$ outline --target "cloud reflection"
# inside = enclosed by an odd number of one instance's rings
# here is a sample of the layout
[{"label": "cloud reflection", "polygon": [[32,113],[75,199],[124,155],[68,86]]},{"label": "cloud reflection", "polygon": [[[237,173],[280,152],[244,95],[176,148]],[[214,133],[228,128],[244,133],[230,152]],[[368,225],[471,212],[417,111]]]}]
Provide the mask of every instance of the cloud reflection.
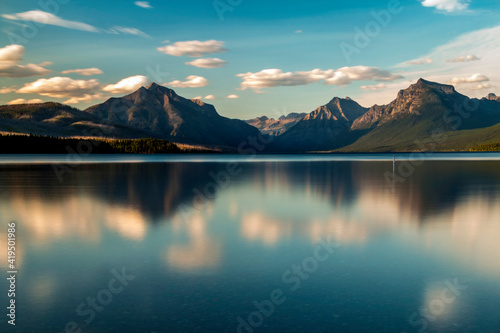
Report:
[{"label": "cloud reflection", "polygon": [[189,239],[189,243],[180,245],[176,244],[170,246],[166,249],[165,256],[167,262],[170,267],[181,270],[195,271],[214,268],[220,265],[222,253],[222,244],[214,239],[208,234],[207,227],[207,220],[205,216],[200,213],[194,213],[189,220],[185,220],[180,215],[175,217],[173,223],[178,233],[186,233]]},{"label": "cloud reflection", "polygon": [[[153,225],[165,223],[167,237],[159,250],[169,267],[185,270],[195,270],[219,267],[226,250],[223,240],[234,237],[234,232],[248,242],[255,242],[271,247],[287,239],[304,239],[316,244],[322,237],[331,236],[344,245],[366,244],[382,235],[390,235],[408,246],[434,255],[447,262],[453,262],[500,277],[500,263],[494,255],[500,251],[500,167],[494,162],[434,162],[426,161],[409,179],[392,189],[387,184],[383,173],[392,170],[392,163],[378,162],[351,162],[245,163],[242,173],[225,188],[218,189],[214,198],[204,201],[204,209],[196,212],[189,223],[182,221],[181,204],[192,205],[196,189],[202,190],[211,179],[209,174],[225,168],[225,163],[165,163],[161,164],[81,166],[61,184],[47,176],[47,170],[28,170],[32,178],[27,179],[24,172],[7,170],[0,180],[0,187],[9,190],[0,199],[1,220],[16,220],[27,235],[25,239],[32,246],[45,246],[56,240],[85,242],[91,244],[99,244],[107,232],[135,242],[147,242],[148,230]],[[238,229],[224,232],[236,223]]]},{"label": "cloud reflection", "polygon": [[49,200],[45,198],[36,196],[25,196],[13,194],[8,201],[2,199],[0,206],[5,215],[11,220],[16,221],[23,234],[29,234],[29,244],[35,246],[45,246],[56,240],[67,240],[71,239],[87,243],[97,243],[101,242],[103,232],[107,230],[117,232],[122,238],[138,241],[142,240],[147,230],[147,223],[141,212],[135,209],[112,205],[102,201],[98,201],[96,197],[85,195],[66,195],[58,200]]}]

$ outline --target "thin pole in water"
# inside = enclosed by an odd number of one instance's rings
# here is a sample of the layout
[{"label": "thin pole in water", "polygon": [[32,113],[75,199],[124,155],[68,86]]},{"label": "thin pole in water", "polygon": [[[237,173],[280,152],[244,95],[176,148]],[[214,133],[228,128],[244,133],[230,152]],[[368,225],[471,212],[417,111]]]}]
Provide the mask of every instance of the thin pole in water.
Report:
[{"label": "thin pole in water", "polygon": [[395,173],[395,169],[396,161],[395,155],[393,155],[393,175]]}]

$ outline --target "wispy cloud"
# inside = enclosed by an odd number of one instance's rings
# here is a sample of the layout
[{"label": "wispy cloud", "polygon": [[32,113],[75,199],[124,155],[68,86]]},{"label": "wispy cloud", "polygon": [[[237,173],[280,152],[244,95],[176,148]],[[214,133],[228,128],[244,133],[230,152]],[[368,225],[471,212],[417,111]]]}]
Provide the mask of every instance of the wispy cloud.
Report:
[{"label": "wispy cloud", "polygon": [[419,59],[408,61],[407,64],[412,65],[422,65],[429,64],[433,63],[433,60],[430,58],[426,58],[422,59]]},{"label": "wispy cloud", "polygon": [[392,81],[402,78],[402,76],[376,67],[360,66],[344,67],[335,70],[331,69],[327,70],[316,69],[309,71],[284,72],[280,69],[267,69],[254,73],[250,72],[236,75],[242,78],[241,89],[252,89],[258,93],[263,88],[267,88],[281,86],[294,86],[305,85],[323,80],[326,85],[347,85],[355,81],[373,80],[378,81]]},{"label": "wispy cloud", "polygon": [[228,50],[224,48],[224,41],[211,40],[203,41],[194,40],[192,41],[180,41],[173,44],[162,47],[158,47],[157,50],[166,54],[174,56],[180,56],[201,57],[209,54],[226,52]]},{"label": "wispy cloud", "polygon": [[187,76],[185,81],[175,80],[168,83],[166,84],[172,87],[185,88],[191,88],[204,87],[208,85],[208,81],[206,78],[199,76],[193,75]]},{"label": "wispy cloud", "polygon": [[74,73],[86,76],[101,74],[103,73],[103,71],[97,68],[87,68],[85,69],[74,69],[62,71],[61,74],[67,74]]},{"label": "wispy cloud", "polygon": [[148,1],[136,1],[133,3],[137,6],[144,8],[149,9],[153,8]]},{"label": "wispy cloud", "polygon": [[72,29],[93,32],[99,32],[99,29],[91,25],[85,23],[74,21],[66,20],[59,17],[53,14],[39,10],[34,10],[25,12],[13,14],[2,14],[2,17],[11,20],[31,21],[43,24],[58,26],[70,29]]},{"label": "wispy cloud", "polygon": [[233,94],[231,94],[225,97],[228,99],[238,99],[239,97],[240,96]]},{"label": "wispy cloud", "polygon": [[29,64],[23,65],[17,64],[22,60],[22,56],[24,53],[25,48],[21,45],[12,44],[4,47],[0,49],[0,77],[19,78],[23,77],[38,76],[42,76],[47,74],[51,71],[43,67],[51,63],[43,63],[39,65],[35,64]]},{"label": "wispy cloud", "polygon": [[2,17],[9,20],[28,21],[36,22],[42,24],[57,26],[69,29],[98,33],[105,32],[115,34],[124,34],[135,35],[143,37],[150,37],[150,36],[138,29],[134,28],[118,26],[114,26],[108,29],[101,29],[85,23],[81,22],[67,20],[50,13],[39,10],[33,10],[25,12],[13,14],[2,14]]},{"label": "wispy cloud", "polygon": [[4,87],[0,88],[0,94],[5,94],[10,93],[15,91],[16,89],[12,87]]},{"label": "wispy cloud", "polygon": [[474,90],[484,90],[489,89],[493,87],[492,85],[488,83],[483,83],[485,84],[479,84],[471,86],[469,89]]},{"label": "wispy cloud", "polygon": [[424,7],[433,7],[440,11],[450,13],[454,13],[464,11],[468,9],[469,5],[469,0],[423,0],[421,2]]},{"label": "wispy cloud", "polygon": [[135,35],[143,37],[150,38],[151,37],[147,34],[136,28],[125,27],[119,26],[114,26],[107,31],[114,34],[124,34]]},{"label": "wispy cloud", "polygon": [[217,58],[201,58],[190,62],[186,62],[185,64],[197,67],[204,68],[211,68],[222,67],[228,62]]},{"label": "wispy cloud", "polygon": [[454,58],[455,59],[449,59],[445,61],[447,62],[463,62],[478,61],[481,59],[475,55],[465,55],[467,56],[462,56]]},{"label": "wispy cloud", "polygon": [[383,89],[387,87],[387,85],[383,83],[378,83],[380,84],[372,85],[365,85],[361,86],[361,89],[369,91],[375,91]]}]

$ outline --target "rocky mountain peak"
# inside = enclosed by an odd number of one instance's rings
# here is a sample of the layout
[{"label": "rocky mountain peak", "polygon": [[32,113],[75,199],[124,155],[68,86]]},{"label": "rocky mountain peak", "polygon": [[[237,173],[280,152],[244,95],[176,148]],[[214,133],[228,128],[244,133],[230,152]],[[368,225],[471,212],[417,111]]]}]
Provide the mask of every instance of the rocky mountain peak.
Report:
[{"label": "rocky mountain peak", "polygon": [[368,112],[354,122],[352,129],[358,129],[369,128],[378,124],[394,120],[403,115],[419,115],[429,110],[443,109],[450,105],[461,103],[465,97],[456,91],[454,87],[455,86],[433,82],[420,78],[416,83],[411,85],[406,89],[400,90],[395,100],[387,105],[377,106],[379,105],[372,106]]},{"label": "rocky mountain peak", "polygon": [[138,90],[144,89],[154,94],[158,97],[159,96],[166,96],[170,98],[174,98],[179,96],[171,89],[153,82],[148,86],[146,88],[142,87]]},{"label": "rocky mountain peak", "polygon": [[319,107],[315,110],[309,114],[304,117],[304,121],[315,119],[336,120],[340,120],[349,123],[353,122],[357,118],[364,114],[368,109],[361,106],[356,102],[349,98],[343,98],[335,97],[325,105]]},{"label": "rocky mountain peak", "polygon": [[213,105],[207,104],[200,100],[190,100],[176,94],[173,90],[152,82],[149,86],[140,88],[131,94],[118,98],[112,98],[100,104],[94,105],[84,111],[102,119],[112,120],[138,130],[146,131],[156,136],[179,142],[198,143],[236,147],[250,135],[256,135],[259,131],[242,121],[219,116]]},{"label": "rocky mountain peak", "polygon": [[416,111],[421,104],[433,98],[433,96],[443,96],[450,95],[463,96],[455,91],[454,86],[450,85],[437,83],[425,80],[421,78],[414,84],[410,85],[407,89],[401,90],[399,92],[396,99],[387,106],[392,109],[391,113],[397,113],[405,111],[413,112]]},{"label": "rocky mountain peak", "polygon": [[456,93],[455,87],[452,85],[442,84],[425,80],[425,79],[420,78],[415,84],[410,85],[410,86],[407,90],[419,90],[425,88],[431,89],[437,92],[439,92],[447,94],[451,94]]}]

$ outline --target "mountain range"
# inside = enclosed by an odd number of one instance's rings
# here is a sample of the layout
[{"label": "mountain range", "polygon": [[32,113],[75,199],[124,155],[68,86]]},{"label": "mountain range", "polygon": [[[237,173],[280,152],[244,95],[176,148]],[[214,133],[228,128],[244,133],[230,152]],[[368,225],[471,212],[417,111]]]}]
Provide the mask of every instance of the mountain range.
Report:
[{"label": "mountain range", "polygon": [[292,127],[303,118],[308,114],[306,113],[289,113],[291,114],[280,116],[278,119],[270,118],[264,115],[263,116],[247,120],[244,121],[252,126],[256,127],[262,134],[272,136],[278,136],[282,134]]},{"label": "mountain range", "polygon": [[327,104],[319,107],[308,114],[287,131],[278,137],[273,143],[271,149],[290,151],[318,151],[327,150],[340,147],[346,145],[351,137],[350,133],[350,129],[354,121],[366,113],[368,109],[363,107],[348,97],[344,99],[335,97]]},{"label": "mountain range", "polygon": [[122,97],[109,99],[82,111],[59,103],[22,104],[0,106],[0,131],[65,137],[72,136],[101,136],[117,138],[136,138],[149,137],[166,139],[177,143],[236,148],[251,137],[263,135],[273,140],[265,149],[269,152],[300,152],[323,151],[359,152],[382,151],[413,151],[426,149],[445,150],[469,150],[479,145],[500,142],[500,98],[492,93],[481,99],[470,98],[457,92],[453,86],[419,79],[416,83],[398,93],[395,99],[387,105],[375,105],[367,109],[350,98],[334,98],[327,103],[308,113],[294,113],[275,119],[264,116],[244,121],[224,117],[218,114],[214,106],[195,99],[183,98],[170,89],[155,83]]}]

